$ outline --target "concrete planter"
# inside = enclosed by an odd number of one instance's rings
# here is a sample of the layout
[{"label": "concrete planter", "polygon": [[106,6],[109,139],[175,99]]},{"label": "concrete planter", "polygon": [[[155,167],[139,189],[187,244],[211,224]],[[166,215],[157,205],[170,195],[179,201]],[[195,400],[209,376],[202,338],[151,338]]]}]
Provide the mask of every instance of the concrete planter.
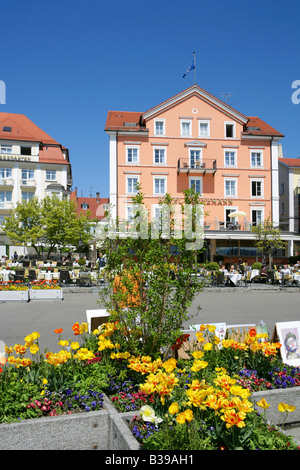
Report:
[{"label": "concrete planter", "polygon": [[106,396],[104,399],[104,409],[100,411],[85,412],[74,414],[49,417],[25,420],[18,423],[4,424],[0,424],[1,446],[1,450],[112,450],[139,450],[139,444],[133,436],[124,419],[125,416],[132,417],[133,413],[118,413],[110,403]]},{"label": "concrete planter", "polygon": [[29,290],[22,290],[18,291],[0,291],[0,302],[15,301],[23,301],[28,302],[29,300]]},{"label": "concrete planter", "polygon": [[63,289],[30,289],[30,300],[63,300]]},{"label": "concrete planter", "polygon": [[[282,413],[278,411],[278,404],[282,402],[286,404],[295,406],[296,410],[287,414],[287,419],[285,420],[285,424],[300,423],[300,387],[292,387],[290,388],[256,392],[252,394],[251,399],[255,406],[261,414],[265,413],[266,418],[271,422],[275,424],[282,424],[283,420],[286,415],[286,413]],[[264,411],[255,404],[262,399],[263,397],[271,406]]]}]

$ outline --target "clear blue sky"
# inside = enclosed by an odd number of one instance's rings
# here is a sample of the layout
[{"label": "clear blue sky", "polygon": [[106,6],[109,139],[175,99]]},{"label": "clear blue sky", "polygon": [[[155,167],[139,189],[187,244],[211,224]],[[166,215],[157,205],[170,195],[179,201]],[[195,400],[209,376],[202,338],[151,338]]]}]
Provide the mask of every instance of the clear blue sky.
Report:
[{"label": "clear blue sky", "polygon": [[102,197],[109,197],[109,170],[108,137],[104,130],[108,110],[133,111],[143,112],[193,85],[193,72],[182,78],[196,51],[196,84],[223,100],[223,93],[230,93],[229,104],[246,115],[257,115],[286,136],[282,141],[285,157],[300,157],[300,106],[292,103],[292,82],[300,79],[300,8],[298,0],[254,0],[247,2],[240,0],[185,0],[151,0],[147,2],[116,0],[69,0],[16,0],[1,4],[1,53],[0,79],[6,83],[6,104],[0,104],[0,112],[23,113],[60,143],[69,148],[73,174],[73,186],[85,196],[99,192]]}]

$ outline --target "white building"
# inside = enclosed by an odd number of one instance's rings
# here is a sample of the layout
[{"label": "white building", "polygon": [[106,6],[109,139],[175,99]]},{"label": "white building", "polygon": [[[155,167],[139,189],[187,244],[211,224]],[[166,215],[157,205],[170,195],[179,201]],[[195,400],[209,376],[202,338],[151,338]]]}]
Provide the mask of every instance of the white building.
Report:
[{"label": "white building", "polygon": [[[72,180],[71,168],[68,149],[62,146],[24,115],[7,113],[0,113],[0,226],[4,219],[15,206],[17,202],[35,197],[42,200],[46,195],[56,194],[61,198],[70,196]],[[8,239],[0,229],[0,255],[4,254],[11,255],[11,250],[16,248],[11,246],[8,254]],[[23,254],[24,248],[16,250]]]}]

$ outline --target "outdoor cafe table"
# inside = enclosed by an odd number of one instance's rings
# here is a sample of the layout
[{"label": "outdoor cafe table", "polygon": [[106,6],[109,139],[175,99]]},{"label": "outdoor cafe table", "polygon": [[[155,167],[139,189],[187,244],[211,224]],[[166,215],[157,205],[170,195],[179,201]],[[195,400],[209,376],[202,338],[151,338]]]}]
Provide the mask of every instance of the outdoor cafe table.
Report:
[{"label": "outdoor cafe table", "polygon": [[256,269],[252,269],[254,270],[251,270],[250,278],[250,282],[254,277],[259,276],[260,276],[260,270]]},{"label": "outdoor cafe table", "polygon": [[242,279],[242,275],[238,273],[228,273],[227,276],[234,285],[238,285],[236,284]]}]

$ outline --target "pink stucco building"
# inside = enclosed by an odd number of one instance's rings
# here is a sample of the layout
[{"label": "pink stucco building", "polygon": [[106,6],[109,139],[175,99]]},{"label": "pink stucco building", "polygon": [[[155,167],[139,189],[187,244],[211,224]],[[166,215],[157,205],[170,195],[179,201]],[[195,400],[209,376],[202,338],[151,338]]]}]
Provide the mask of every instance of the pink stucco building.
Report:
[{"label": "pink stucco building", "polygon": [[[165,193],[169,193],[179,201],[183,199],[183,191],[193,185],[205,204],[205,236],[210,250],[208,254],[211,259],[215,253],[251,259],[255,258],[254,237],[250,231],[250,227],[271,216],[275,225],[279,225],[279,193],[278,172],[279,142],[284,136],[259,118],[246,116],[199,87],[194,85],[145,112],[108,111],[105,129],[109,136],[110,174],[110,201],[113,206],[113,215],[128,219],[131,213],[132,197],[136,190],[135,185],[139,182],[145,195],[145,202],[153,218],[157,215],[159,198]],[[243,211],[246,215],[234,218],[228,215],[235,211]]]}]

